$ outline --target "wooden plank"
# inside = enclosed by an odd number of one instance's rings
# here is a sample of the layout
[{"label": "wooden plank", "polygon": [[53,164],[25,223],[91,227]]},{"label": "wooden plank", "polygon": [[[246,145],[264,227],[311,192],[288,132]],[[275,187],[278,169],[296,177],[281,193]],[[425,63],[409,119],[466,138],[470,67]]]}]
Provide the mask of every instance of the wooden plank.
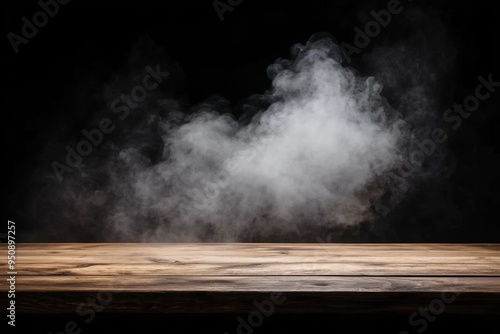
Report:
[{"label": "wooden plank", "polygon": [[460,263],[447,263],[442,262],[430,263],[394,263],[379,261],[375,262],[355,263],[311,263],[307,262],[295,263],[281,263],[265,264],[257,262],[249,263],[232,263],[228,264],[208,263],[182,263],[174,264],[170,263],[128,264],[107,263],[103,264],[83,263],[45,263],[31,264],[27,267],[19,269],[23,275],[31,275],[40,276],[53,275],[57,276],[66,275],[74,276],[97,275],[114,275],[125,276],[138,274],[149,275],[204,275],[208,276],[231,275],[237,276],[258,275],[283,275],[287,276],[300,275],[365,276],[492,276],[500,276],[500,264],[496,263],[489,267],[485,264],[472,263],[468,264],[464,261]]},{"label": "wooden plank", "polygon": [[22,265],[22,275],[72,275],[76,276],[93,275],[235,275],[319,275],[416,276],[500,276],[500,246],[494,245],[390,244],[366,244],[360,245],[344,244],[173,244],[28,244],[18,247],[17,259]]},{"label": "wooden plank", "polygon": [[17,280],[17,286],[20,291],[37,292],[51,291],[58,292],[78,291],[83,292],[96,292],[104,290],[114,292],[134,291],[141,292],[183,291],[202,292],[252,292],[256,291],[267,292],[279,291],[284,292],[306,291],[315,292],[446,292],[500,293],[500,279],[496,277],[396,277],[385,276],[383,277],[337,276],[198,276],[135,275],[129,278],[121,279],[116,276],[19,276]]},{"label": "wooden plank", "polygon": [[[429,304],[432,300],[442,298],[442,293],[457,294],[456,301],[447,305],[447,314],[481,314],[500,315],[500,244],[18,244],[16,250],[16,295],[18,299],[18,311],[22,314],[59,314],[72,312],[90,296],[95,296],[104,290],[113,296],[113,302],[106,306],[105,313],[200,313],[251,312],[254,308],[254,301],[268,299],[272,292],[282,292],[287,301],[278,307],[281,313],[307,313],[328,312],[340,314],[394,312],[404,313]],[[5,262],[0,265],[1,275],[5,276],[7,271]],[[1,279],[0,289],[6,291],[6,279]],[[0,245],[3,252],[6,245]]]}]

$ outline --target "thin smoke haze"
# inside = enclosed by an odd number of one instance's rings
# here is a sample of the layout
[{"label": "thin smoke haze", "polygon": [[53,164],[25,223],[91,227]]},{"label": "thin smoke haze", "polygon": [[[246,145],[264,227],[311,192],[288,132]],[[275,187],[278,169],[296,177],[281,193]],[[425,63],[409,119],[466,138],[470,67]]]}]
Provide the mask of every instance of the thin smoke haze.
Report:
[{"label": "thin smoke haze", "polygon": [[[401,134],[397,113],[391,109],[380,95],[381,86],[372,78],[361,78],[341,65],[339,50],[330,40],[325,39],[295,47],[297,54],[294,61],[278,61],[269,69],[274,77],[269,98],[273,101],[267,109],[257,116],[245,127],[229,116],[220,114],[217,110],[205,105],[178,128],[166,125],[162,136],[165,147],[161,161],[150,168],[135,168],[125,177],[117,174],[115,182],[130,195],[121,199],[109,219],[125,236],[136,223],[136,213],[145,218],[153,212],[158,216],[168,219],[168,229],[162,225],[144,234],[147,240],[177,240],[192,239],[198,229],[218,240],[239,240],[241,232],[261,234],[265,230],[296,231],[300,224],[350,225],[365,219],[375,191],[367,192],[367,187],[373,185],[377,177],[393,167],[396,161]],[[133,149],[121,152],[120,158],[134,166],[141,165],[141,156]],[[251,227],[259,231],[247,231]]]},{"label": "thin smoke haze", "polygon": [[[249,98],[246,107],[253,110],[249,121],[236,120],[228,111],[224,100],[219,98],[210,99],[186,112],[175,99],[155,96],[155,103],[148,103],[142,110],[145,116],[130,129],[123,143],[106,145],[107,156],[96,156],[79,169],[67,175],[61,185],[54,182],[44,190],[51,196],[38,196],[34,202],[36,207],[59,208],[46,215],[47,223],[43,233],[55,239],[56,229],[68,239],[77,239],[79,233],[100,241],[143,241],[150,242],[299,240],[313,229],[342,230],[373,219],[374,205],[388,190],[385,181],[388,174],[399,167],[408,148],[408,126],[401,113],[394,109],[381,94],[383,86],[376,78],[362,76],[343,64],[341,51],[331,38],[315,35],[305,44],[293,45],[289,59],[279,59],[268,67],[271,86],[267,93]],[[56,223],[65,220],[65,224],[49,223],[51,216]],[[264,107],[251,101],[264,101]]]}]

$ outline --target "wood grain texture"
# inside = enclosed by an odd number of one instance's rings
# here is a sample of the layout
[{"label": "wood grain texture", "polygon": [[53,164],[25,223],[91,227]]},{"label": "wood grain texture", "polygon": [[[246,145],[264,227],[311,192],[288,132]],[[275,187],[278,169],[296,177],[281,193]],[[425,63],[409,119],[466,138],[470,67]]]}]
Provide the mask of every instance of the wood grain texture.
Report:
[{"label": "wood grain texture", "polygon": [[[271,293],[280,291],[287,301],[275,308],[278,313],[330,312],[339,313],[408,312],[429,304],[432,300],[457,295],[454,301],[446,305],[446,312],[454,314],[500,314],[500,244],[18,244],[16,251],[16,291],[18,303],[18,312],[30,314],[48,313],[53,314],[72,312],[89,297],[104,291],[112,295],[112,302],[106,305],[105,313],[200,313],[249,312],[255,309],[252,301],[269,299]],[[2,275],[6,275],[7,270],[5,260],[0,267]],[[3,291],[7,290],[5,277],[0,285]],[[6,246],[1,244],[2,253],[6,252]]]}]

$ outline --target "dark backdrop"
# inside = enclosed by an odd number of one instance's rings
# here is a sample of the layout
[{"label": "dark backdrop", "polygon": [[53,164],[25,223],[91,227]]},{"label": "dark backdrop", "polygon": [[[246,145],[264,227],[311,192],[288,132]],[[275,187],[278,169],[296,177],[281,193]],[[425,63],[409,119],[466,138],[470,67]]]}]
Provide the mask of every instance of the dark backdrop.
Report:
[{"label": "dark backdrop", "polygon": [[[277,58],[286,56],[291,45],[305,42],[314,32],[327,31],[338,40],[352,44],[355,26],[362,26],[368,12],[385,8],[388,1],[284,1],[245,0],[231,12],[226,12],[224,22],[220,21],[211,1],[92,1],[74,0],[61,7],[58,14],[15,54],[6,36],[10,31],[19,33],[23,16],[31,17],[40,8],[34,1],[11,1],[2,4],[2,63],[3,69],[2,108],[4,144],[3,198],[4,220],[15,220],[20,230],[18,240],[23,241],[23,231],[32,232],[42,228],[30,212],[30,197],[44,181],[34,180],[34,175],[44,169],[50,172],[49,143],[55,138],[71,138],[89,123],[93,113],[92,104],[76,107],[70,102],[78,97],[98,94],[95,88],[99,82],[109,80],[114,73],[123,69],[136,42],[145,38],[164,50],[164,55],[177,64],[182,73],[178,86],[174,87],[182,101],[193,106],[216,93],[228,99],[233,107],[250,94],[263,92],[270,86],[265,68]],[[387,216],[376,222],[382,228],[375,231],[367,224],[362,224],[357,231],[337,237],[336,241],[401,241],[500,242],[500,228],[498,223],[499,193],[498,169],[500,162],[498,139],[500,92],[497,92],[472,115],[446,144],[453,158],[453,171],[445,183],[440,184],[438,178],[419,185]],[[479,75],[486,76],[491,73],[500,82],[498,67],[499,13],[493,1],[433,1],[415,0],[404,4],[434,12],[447,28],[450,41],[457,52],[449,80],[444,82],[440,100],[443,106],[452,105],[473,92]],[[353,57],[353,64],[363,74],[370,74],[361,61],[363,54],[368,53],[381,41],[404,39],[404,34],[397,26],[404,23],[395,20],[388,31],[384,31],[358,56]],[[82,242],[96,239],[82,234]]]}]

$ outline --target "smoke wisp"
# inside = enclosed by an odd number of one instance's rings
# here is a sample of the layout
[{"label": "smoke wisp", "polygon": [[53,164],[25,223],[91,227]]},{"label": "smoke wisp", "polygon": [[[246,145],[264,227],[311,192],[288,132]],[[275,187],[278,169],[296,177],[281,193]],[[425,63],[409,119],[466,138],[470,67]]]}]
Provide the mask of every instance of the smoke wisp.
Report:
[{"label": "smoke wisp", "polygon": [[392,108],[381,94],[383,87],[374,77],[363,77],[350,68],[343,66],[340,49],[330,38],[313,37],[305,45],[297,44],[292,48],[290,59],[279,59],[267,69],[272,82],[271,87],[265,94],[253,98],[265,102],[266,106],[254,112],[250,121],[242,122],[220,109],[221,99],[208,100],[185,113],[177,102],[167,98],[159,98],[155,104],[148,103],[142,120],[134,125],[121,145],[108,144],[106,158],[96,158],[70,175],[60,184],[54,183],[44,190],[51,196],[40,196],[35,205],[59,210],[47,215],[47,220],[57,215],[57,221],[66,220],[69,225],[64,227],[66,233],[95,235],[91,231],[100,230],[101,241],[146,241],[150,242],[303,240],[312,228],[340,229],[371,220],[374,213],[373,205],[386,191],[383,181],[386,174],[398,167],[405,150],[406,126],[400,113]]}]

